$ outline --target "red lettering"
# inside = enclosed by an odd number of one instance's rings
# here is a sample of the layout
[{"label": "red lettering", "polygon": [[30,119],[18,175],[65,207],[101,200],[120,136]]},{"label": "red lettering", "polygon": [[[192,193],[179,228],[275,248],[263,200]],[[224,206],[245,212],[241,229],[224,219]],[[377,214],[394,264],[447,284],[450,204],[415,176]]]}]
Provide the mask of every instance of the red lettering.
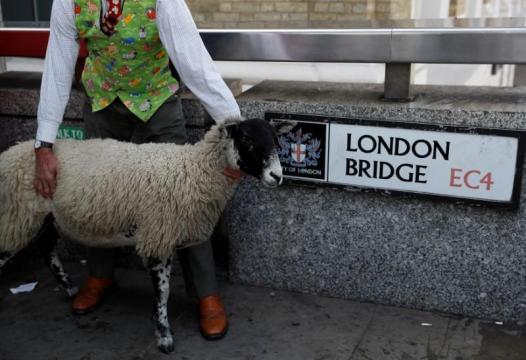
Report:
[{"label": "red lettering", "polygon": [[492,173],[490,172],[488,172],[480,181],[481,184],[486,184],[486,190],[490,191],[491,189],[491,185],[495,184],[494,183],[492,180]]},{"label": "red lettering", "polygon": [[479,189],[480,187],[479,185],[475,186],[470,184],[469,180],[469,176],[470,178],[471,174],[475,174],[480,175],[480,171],[476,170],[471,170],[467,172],[466,173],[464,176],[464,182],[467,187],[471,189]]},{"label": "red lettering", "polygon": [[461,178],[460,176],[456,176],[457,171],[458,172],[462,172],[462,169],[456,169],[452,168],[451,170],[450,183],[450,187],[462,187],[462,185],[461,183],[457,184],[456,185],[455,180],[460,180]]},{"label": "red lettering", "polygon": [[482,171],[473,169],[466,172],[462,175],[464,169],[458,169],[452,168],[450,176],[450,187],[461,187],[465,186],[470,189],[477,190],[481,188],[480,184],[485,184],[486,190],[489,191],[491,190],[494,183],[491,172],[486,173],[481,179],[480,176]]}]

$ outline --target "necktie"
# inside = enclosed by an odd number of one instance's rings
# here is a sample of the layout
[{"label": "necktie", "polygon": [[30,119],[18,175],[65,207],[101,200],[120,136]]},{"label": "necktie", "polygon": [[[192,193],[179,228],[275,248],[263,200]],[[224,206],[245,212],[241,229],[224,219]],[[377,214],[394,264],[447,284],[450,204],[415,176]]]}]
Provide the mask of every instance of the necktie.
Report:
[{"label": "necktie", "polygon": [[110,36],[115,33],[115,27],[117,24],[122,13],[122,7],[121,0],[102,0],[106,2],[106,11],[103,16],[101,22],[101,29],[106,35]]}]

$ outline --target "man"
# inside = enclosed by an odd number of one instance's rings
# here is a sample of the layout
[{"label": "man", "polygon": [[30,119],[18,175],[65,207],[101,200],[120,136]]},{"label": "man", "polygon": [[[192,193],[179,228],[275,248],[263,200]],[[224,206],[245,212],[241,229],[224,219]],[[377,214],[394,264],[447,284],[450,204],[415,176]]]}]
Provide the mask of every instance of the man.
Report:
[{"label": "man", "polygon": [[[78,38],[84,38],[90,51],[81,78],[89,99],[84,111],[85,128],[88,136],[140,143],[149,142],[173,142],[183,144],[187,139],[179,101],[175,94],[179,84],[171,75],[169,64],[170,57],[184,82],[200,100],[216,122],[240,116],[239,108],[229,89],[225,85],[204,46],[186,4],[180,0],[55,0],[52,7],[50,36],[43,75],[38,113],[38,127],[35,144],[36,162],[35,190],[45,197],[51,198],[56,187],[57,163],[52,147],[68,101],[79,47]],[[182,266],[188,292],[199,299],[201,333],[208,339],[221,338],[227,332],[227,317],[218,293],[210,241],[200,245],[177,252]],[[113,250],[90,249],[88,255],[89,277],[72,303],[72,311],[78,315],[94,311],[114,285],[113,274]]]}]

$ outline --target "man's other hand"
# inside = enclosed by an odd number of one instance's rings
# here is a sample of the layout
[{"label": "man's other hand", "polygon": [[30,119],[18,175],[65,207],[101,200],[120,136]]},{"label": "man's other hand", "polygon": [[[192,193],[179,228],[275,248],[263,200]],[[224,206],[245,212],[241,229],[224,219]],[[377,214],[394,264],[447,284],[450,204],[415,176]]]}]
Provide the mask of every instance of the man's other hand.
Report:
[{"label": "man's other hand", "polygon": [[37,192],[45,198],[52,198],[56,188],[56,182],[58,162],[54,154],[52,149],[46,148],[41,148],[36,150],[35,149],[36,159],[36,170],[34,182],[34,187]]}]

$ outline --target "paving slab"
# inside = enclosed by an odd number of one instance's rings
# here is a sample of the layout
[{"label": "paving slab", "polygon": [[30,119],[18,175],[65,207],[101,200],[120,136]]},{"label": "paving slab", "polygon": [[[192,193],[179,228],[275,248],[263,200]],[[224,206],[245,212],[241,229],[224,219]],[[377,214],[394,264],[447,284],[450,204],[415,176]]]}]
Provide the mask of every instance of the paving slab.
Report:
[{"label": "paving slab", "polygon": [[[230,321],[230,331],[223,340],[210,342],[202,339],[199,333],[195,302],[186,297],[181,276],[173,276],[169,308],[176,344],[175,353],[165,355],[157,351],[150,317],[153,304],[153,291],[146,271],[134,269],[117,269],[118,288],[96,312],[85,316],[72,316],[69,311],[70,301],[57,287],[49,272],[41,264],[15,258],[13,263],[7,265],[0,279],[0,360],[117,360],[168,359],[197,360],[273,359],[302,360],[437,359],[526,360],[526,327],[523,323],[504,324],[407,309],[249,286],[233,285],[223,279],[220,284]],[[86,267],[77,263],[67,263],[66,266],[78,284],[86,277]],[[38,281],[37,287],[30,293],[12,295],[8,289],[30,281]]]}]

